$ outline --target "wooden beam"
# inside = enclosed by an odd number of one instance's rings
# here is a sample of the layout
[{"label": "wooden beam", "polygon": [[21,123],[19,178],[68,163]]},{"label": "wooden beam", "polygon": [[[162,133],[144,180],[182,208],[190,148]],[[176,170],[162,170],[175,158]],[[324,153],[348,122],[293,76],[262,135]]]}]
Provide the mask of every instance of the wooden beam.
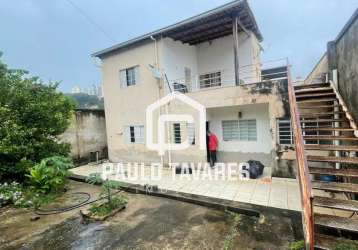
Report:
[{"label": "wooden beam", "polygon": [[232,27],[234,47],[234,62],[235,80],[235,84],[237,87],[240,83],[239,74],[239,61],[238,52],[239,48],[238,43],[238,17],[236,16],[234,17],[233,18]]}]

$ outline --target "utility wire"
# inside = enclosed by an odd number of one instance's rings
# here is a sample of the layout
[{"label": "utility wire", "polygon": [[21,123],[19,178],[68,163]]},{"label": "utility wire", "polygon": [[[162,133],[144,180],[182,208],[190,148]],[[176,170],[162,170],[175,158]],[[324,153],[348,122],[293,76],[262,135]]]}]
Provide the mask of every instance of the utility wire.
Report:
[{"label": "utility wire", "polygon": [[99,25],[88,15],[87,16],[86,12],[81,9],[78,5],[74,4],[74,2],[70,0],[66,0],[69,4],[83,16],[84,16],[87,21],[91,24],[95,26],[98,30],[102,32],[102,34],[106,36],[109,40],[114,43],[116,42],[114,38],[108,33]]}]

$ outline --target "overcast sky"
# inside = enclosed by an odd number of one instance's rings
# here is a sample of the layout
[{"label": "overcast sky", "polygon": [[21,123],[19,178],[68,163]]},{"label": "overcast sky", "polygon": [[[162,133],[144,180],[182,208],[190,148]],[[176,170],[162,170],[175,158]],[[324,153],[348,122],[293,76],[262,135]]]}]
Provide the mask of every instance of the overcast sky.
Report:
[{"label": "overcast sky", "polygon": [[[176,22],[229,2],[225,0],[172,0],[168,1],[158,0],[70,0],[81,9],[76,8],[67,0],[0,0],[0,51],[4,52],[3,59],[12,68],[26,69],[45,80],[61,80],[60,90],[69,91],[75,84],[84,87],[100,83],[101,79],[101,72],[93,63],[89,54],[112,45],[116,42],[121,42]],[[334,39],[358,6],[358,0],[248,0],[264,38],[262,45],[265,50],[262,55],[262,61],[285,57],[289,58],[294,70],[294,75],[305,77],[325,51],[327,41]],[[81,10],[88,16],[90,20],[84,16]]]}]

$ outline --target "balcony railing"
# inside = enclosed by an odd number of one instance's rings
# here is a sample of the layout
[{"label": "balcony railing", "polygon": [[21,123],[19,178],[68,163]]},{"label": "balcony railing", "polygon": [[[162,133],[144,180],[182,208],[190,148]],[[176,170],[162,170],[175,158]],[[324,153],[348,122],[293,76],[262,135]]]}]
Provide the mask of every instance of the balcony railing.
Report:
[{"label": "balcony railing", "polygon": [[[171,90],[172,90],[184,93],[193,92],[211,88],[227,87],[231,86],[235,86],[235,73],[233,69],[224,68],[201,73],[195,75],[177,79],[172,79],[168,80]],[[239,68],[240,85],[251,84],[253,83],[287,78],[287,59],[280,59],[278,60],[273,60],[258,64],[245,65]]]}]

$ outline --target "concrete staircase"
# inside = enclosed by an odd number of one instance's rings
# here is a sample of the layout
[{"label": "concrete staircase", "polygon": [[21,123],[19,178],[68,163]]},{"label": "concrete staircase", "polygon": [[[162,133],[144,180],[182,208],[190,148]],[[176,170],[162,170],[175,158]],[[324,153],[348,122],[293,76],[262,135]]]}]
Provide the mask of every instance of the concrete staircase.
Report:
[{"label": "concrete staircase", "polygon": [[[358,137],[357,128],[348,110],[339,94],[332,83],[321,83],[319,84],[314,84],[295,86],[294,89],[300,120],[304,143],[304,150],[306,155],[309,173],[313,176],[311,183],[313,194],[312,206],[313,210],[314,236],[315,248],[322,249],[334,249],[334,246],[338,241],[337,235],[346,236],[345,232],[349,232],[358,235],[358,194]],[[358,241],[352,241],[352,243],[358,245]]]}]

